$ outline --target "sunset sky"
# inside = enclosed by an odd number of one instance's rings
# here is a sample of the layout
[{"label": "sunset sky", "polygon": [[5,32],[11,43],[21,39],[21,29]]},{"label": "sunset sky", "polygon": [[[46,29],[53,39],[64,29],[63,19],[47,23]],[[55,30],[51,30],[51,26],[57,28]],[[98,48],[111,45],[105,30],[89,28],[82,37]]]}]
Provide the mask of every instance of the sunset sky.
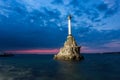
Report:
[{"label": "sunset sky", "polygon": [[82,52],[107,52],[120,51],[120,0],[0,0],[0,50],[5,51],[21,52],[25,52],[32,53],[30,52],[45,53],[49,52],[51,53],[56,52],[60,49],[59,48],[63,46],[64,42],[65,41],[68,34],[67,30],[67,17],[70,13],[72,16],[72,34],[76,40],[78,44],[78,45],[82,46]]}]

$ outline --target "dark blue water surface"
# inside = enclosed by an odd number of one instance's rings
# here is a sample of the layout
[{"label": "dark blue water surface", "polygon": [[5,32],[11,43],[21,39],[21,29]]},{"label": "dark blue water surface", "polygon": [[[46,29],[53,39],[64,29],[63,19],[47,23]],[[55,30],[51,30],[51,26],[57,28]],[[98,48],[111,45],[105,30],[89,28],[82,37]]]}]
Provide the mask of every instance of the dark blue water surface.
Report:
[{"label": "dark blue water surface", "polygon": [[83,61],[77,62],[59,61],[53,60],[53,55],[16,55],[12,57],[0,57],[0,80],[120,80],[120,54],[84,54],[82,55],[86,58]]}]

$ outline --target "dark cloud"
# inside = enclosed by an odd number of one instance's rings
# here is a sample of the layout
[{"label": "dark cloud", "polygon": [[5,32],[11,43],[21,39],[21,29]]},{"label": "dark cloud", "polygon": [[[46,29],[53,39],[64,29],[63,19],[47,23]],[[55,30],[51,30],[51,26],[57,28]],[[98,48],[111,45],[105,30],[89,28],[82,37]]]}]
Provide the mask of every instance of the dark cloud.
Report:
[{"label": "dark cloud", "polygon": [[104,3],[102,3],[98,5],[97,8],[98,10],[102,11],[106,11],[108,9],[108,5]]},{"label": "dark cloud", "polygon": [[53,4],[58,4],[56,5],[60,4],[63,4],[63,0],[53,0],[52,3]]},{"label": "dark cloud", "polygon": [[[54,0],[49,4],[49,8],[47,5],[42,6],[41,7],[39,3],[40,8],[29,5],[29,7],[27,2],[21,1],[19,4],[19,1],[11,1],[5,0],[7,1],[2,1],[7,5],[1,5],[0,8],[0,49],[8,50],[9,49],[31,49],[36,48],[57,48],[62,46],[66,38],[67,34],[67,17],[68,13],[73,15],[72,22],[73,35],[74,35],[78,43],[84,46],[88,46],[94,48],[99,47],[103,48],[100,46],[106,43],[111,42],[111,40],[120,40],[120,30],[99,30],[99,27],[103,25],[106,25],[106,23],[103,24],[103,20],[108,18],[106,17],[110,17],[118,12],[119,8],[118,2],[116,2],[116,0],[114,4],[108,3],[106,3],[100,0],[101,1],[91,0],[93,1],[87,0],[70,0],[66,5],[66,0],[65,1],[61,0]],[[99,24],[101,24],[100,26],[95,26]],[[60,5],[57,7],[55,6]],[[34,3],[29,3],[32,4]]]},{"label": "dark cloud", "polygon": [[90,30],[85,33],[84,34],[83,32],[84,36],[80,37],[80,42],[81,44],[85,42],[86,43],[82,45],[84,45],[91,46],[89,47],[95,48],[99,48],[103,45],[107,43],[109,43],[113,41],[114,40],[120,40],[119,34],[120,36],[120,30],[108,30],[98,31],[93,29],[93,30],[88,29]]},{"label": "dark cloud", "polygon": [[111,16],[115,14],[119,11],[119,1],[117,0],[112,0],[114,1],[103,2],[98,5],[97,4],[97,8],[99,11],[104,13],[104,18],[110,17]]},{"label": "dark cloud", "polygon": [[[8,49],[25,49],[42,48],[54,48],[58,47],[62,45],[63,41],[65,38],[64,34],[67,34],[64,32],[60,31],[58,27],[57,28],[57,23],[55,22],[60,22],[59,19],[60,14],[61,14],[58,10],[54,9],[55,10],[48,9],[44,7],[43,8],[42,7],[43,11],[44,12],[41,12],[37,10],[35,10],[26,16],[20,16],[22,17],[18,19],[23,19],[25,17],[26,17],[25,20],[22,20],[22,22],[16,22],[15,20],[15,24],[11,24],[13,23],[15,19],[14,17],[6,18],[2,21],[5,21],[1,23],[1,27],[2,27],[0,30],[1,34],[0,41],[0,45],[1,43],[0,48],[1,50]],[[30,22],[31,18],[34,22],[32,23]],[[52,22],[49,20],[54,19],[54,22]],[[7,23],[5,25],[5,22],[9,22]],[[15,9],[14,11],[16,11]],[[13,18],[13,22],[12,20]],[[19,24],[21,25],[18,25]]]},{"label": "dark cloud", "polygon": [[[65,39],[66,33],[65,33],[61,31],[57,28],[50,28],[48,29],[44,27],[42,28],[35,29],[31,28],[34,30],[27,29],[29,30],[19,30],[19,32],[11,31],[11,34],[10,31],[8,33],[7,31],[1,32],[0,42],[1,46],[0,44],[0,49],[25,49],[30,48],[28,49],[35,48],[54,48],[59,47],[63,44],[60,43],[63,43]],[[17,28],[16,30],[18,31]],[[30,32],[27,32],[28,31]]]}]

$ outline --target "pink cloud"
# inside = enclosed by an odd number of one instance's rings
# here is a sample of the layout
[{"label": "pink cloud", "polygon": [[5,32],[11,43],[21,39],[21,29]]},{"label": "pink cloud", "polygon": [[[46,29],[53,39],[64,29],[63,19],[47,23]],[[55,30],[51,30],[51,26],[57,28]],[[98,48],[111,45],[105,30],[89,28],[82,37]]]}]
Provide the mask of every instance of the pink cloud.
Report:
[{"label": "pink cloud", "polygon": [[103,45],[103,46],[111,48],[120,48],[120,41],[115,41],[108,43]]},{"label": "pink cloud", "polygon": [[[13,53],[20,54],[18,53],[23,54],[57,54],[59,51],[59,49],[31,49],[27,50],[13,50],[5,51],[9,53]],[[100,52],[104,51],[102,52],[106,51],[104,50],[92,49],[88,47],[82,47],[81,49],[81,53],[96,53],[102,51]]]},{"label": "pink cloud", "polygon": [[33,49],[29,50],[15,50],[5,51],[11,53],[15,53],[28,54],[47,54],[56,53],[60,50],[58,49]]},{"label": "pink cloud", "polygon": [[[81,53],[103,53],[103,52],[113,52],[116,48],[120,48],[120,45],[117,42],[111,42],[111,43],[105,44],[102,46],[110,48],[110,49],[107,49],[107,48],[99,48],[99,49],[94,49],[92,47],[82,46],[82,48],[81,48]],[[16,53],[16,54],[19,54],[20,53],[20,54],[57,54],[59,52],[59,49],[56,48],[56,49],[29,49],[29,50],[9,50],[9,51],[5,51],[10,53]],[[115,48],[115,49],[114,48]],[[110,50],[111,49],[111,50]]]},{"label": "pink cloud", "polygon": [[109,50],[101,48],[97,49],[94,49],[90,47],[83,46],[81,50],[81,53],[100,53],[107,52],[111,52]]},{"label": "pink cloud", "polygon": [[95,53],[100,51],[101,50],[94,49],[84,46],[81,48],[81,53]]}]

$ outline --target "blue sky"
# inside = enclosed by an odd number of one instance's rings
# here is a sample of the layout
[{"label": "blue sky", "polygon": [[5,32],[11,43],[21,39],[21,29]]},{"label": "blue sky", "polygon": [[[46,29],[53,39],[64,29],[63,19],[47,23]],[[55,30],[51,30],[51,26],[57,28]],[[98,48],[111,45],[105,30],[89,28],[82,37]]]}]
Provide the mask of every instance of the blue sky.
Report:
[{"label": "blue sky", "polygon": [[38,49],[58,49],[63,46],[65,39],[66,41],[67,31],[67,17],[70,13],[72,16],[72,33],[76,40],[78,44],[79,45],[83,46],[83,51],[90,52],[88,51],[95,52],[116,51],[120,51],[120,4],[120,0],[0,0],[0,50],[7,50]]}]

